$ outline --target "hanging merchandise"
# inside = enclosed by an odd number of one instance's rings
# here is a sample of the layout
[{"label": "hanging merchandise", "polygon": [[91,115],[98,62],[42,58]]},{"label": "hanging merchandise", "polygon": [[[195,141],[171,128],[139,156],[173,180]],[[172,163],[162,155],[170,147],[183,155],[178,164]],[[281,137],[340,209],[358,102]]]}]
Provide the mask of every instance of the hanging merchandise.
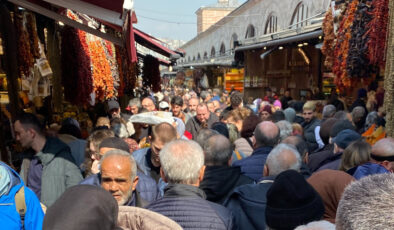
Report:
[{"label": "hanging merchandise", "polygon": [[114,46],[112,43],[106,40],[101,39],[102,44],[105,52],[106,58],[107,59],[110,66],[111,73],[114,80],[113,82],[114,86],[114,94],[117,95],[118,95],[118,90],[120,86],[120,79],[117,64],[115,51]]},{"label": "hanging merchandise", "polygon": [[19,74],[28,77],[30,76],[31,69],[33,68],[34,64],[34,58],[31,52],[29,36],[24,26],[23,17],[23,16],[24,15],[15,13],[14,16],[14,21],[16,29],[16,33],[18,41],[18,47],[17,45],[18,52],[18,56],[17,54],[18,60]]},{"label": "hanging merchandise", "polygon": [[161,90],[161,80],[159,66],[159,61],[154,57],[150,55],[148,55],[144,57],[143,61],[144,65],[142,69],[143,86],[151,88],[153,92],[157,92]]},{"label": "hanging merchandise", "polygon": [[367,29],[367,24],[371,21],[372,17],[371,12],[371,0],[362,0],[358,5],[357,9],[353,23],[351,27],[351,37],[349,40],[349,50],[347,60],[347,73],[349,77],[354,78],[361,78],[373,80],[373,75],[374,77],[376,71],[374,66],[369,65],[369,61],[367,55],[367,47],[368,37],[364,35]]},{"label": "hanging merchandise", "polygon": [[334,28],[334,21],[333,12],[332,10],[328,10],[325,16],[323,23],[324,42],[321,50],[323,54],[324,54],[326,58],[325,59],[324,65],[329,68],[333,68],[332,67],[334,60],[335,37]]},{"label": "hanging merchandise", "polygon": [[90,95],[93,90],[92,75],[90,63],[90,58],[86,52],[87,48],[85,32],[77,30],[69,26],[65,26],[62,31],[62,36],[61,47],[62,53],[61,57],[62,61],[62,83],[64,87],[64,91],[65,99],[73,104],[82,105],[88,104],[90,100]]},{"label": "hanging merchandise", "polygon": [[35,59],[41,58],[40,57],[39,40],[37,32],[37,29],[35,16],[34,14],[30,12],[29,12],[24,13],[24,14],[26,25],[26,31],[28,32],[30,45],[31,53]]},{"label": "hanging merchandise", "polygon": [[335,83],[341,91],[345,88],[350,88],[352,84],[352,80],[347,74],[346,68],[347,64],[347,60],[349,49],[349,40],[351,37],[351,27],[354,20],[355,15],[359,1],[357,0],[353,0],[349,5],[346,11],[343,19],[338,30],[337,41],[336,46],[334,52],[335,62],[334,60],[332,71],[336,76]]},{"label": "hanging merchandise", "polygon": [[389,8],[388,6],[389,0],[372,0],[372,18],[367,26],[368,30],[365,35],[369,37],[369,41],[367,42],[368,50],[369,64],[376,65],[380,68],[384,68],[386,59],[385,55],[386,49],[386,43],[388,27],[389,17]]}]

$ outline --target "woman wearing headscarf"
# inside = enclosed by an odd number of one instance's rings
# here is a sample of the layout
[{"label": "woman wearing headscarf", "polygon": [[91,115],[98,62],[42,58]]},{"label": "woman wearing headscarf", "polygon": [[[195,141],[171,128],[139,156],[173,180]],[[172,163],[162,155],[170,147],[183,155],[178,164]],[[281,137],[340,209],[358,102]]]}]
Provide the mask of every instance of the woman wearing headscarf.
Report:
[{"label": "woman wearing headscarf", "polygon": [[71,229],[76,230],[88,230],[92,229],[99,230],[120,230],[117,226],[118,208],[117,202],[110,193],[100,187],[89,185],[78,185],[72,187],[65,191],[57,201],[51,206],[48,209],[45,216],[43,226],[43,230],[67,230]]},{"label": "woman wearing headscarf", "polygon": [[346,186],[350,184],[351,182],[355,180],[353,177],[346,173],[341,171],[326,169],[328,170],[323,170],[316,173],[312,174],[312,176],[307,179],[308,183],[311,184],[314,189],[318,192],[322,199],[324,204],[325,210],[324,214],[323,219],[335,224],[336,213],[339,202]]}]

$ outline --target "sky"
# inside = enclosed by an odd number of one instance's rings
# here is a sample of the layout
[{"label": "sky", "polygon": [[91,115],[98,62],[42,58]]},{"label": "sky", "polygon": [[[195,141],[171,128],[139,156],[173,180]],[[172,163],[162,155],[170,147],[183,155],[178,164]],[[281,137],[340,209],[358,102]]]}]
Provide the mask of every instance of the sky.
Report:
[{"label": "sky", "polygon": [[[197,17],[195,13],[201,6],[208,6],[216,3],[218,0],[134,0],[134,8],[137,16],[138,22],[135,27],[155,37],[160,38],[181,40],[188,41],[195,37],[197,34]],[[239,4],[244,2],[247,0],[238,0]]]}]

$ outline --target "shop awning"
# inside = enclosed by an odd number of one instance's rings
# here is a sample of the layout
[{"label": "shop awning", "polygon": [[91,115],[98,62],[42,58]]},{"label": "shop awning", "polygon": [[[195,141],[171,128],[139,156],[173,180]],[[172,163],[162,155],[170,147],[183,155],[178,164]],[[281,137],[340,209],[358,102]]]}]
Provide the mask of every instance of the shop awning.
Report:
[{"label": "shop awning", "polygon": [[[102,38],[127,49],[131,62],[136,62],[137,58],[134,37],[133,23],[135,18],[135,15],[131,8],[133,0],[7,0],[14,4],[50,18],[54,20],[87,32],[94,35]],[[75,21],[62,14],[66,8],[88,16],[92,17],[106,25],[108,25],[115,29],[122,32],[122,38],[117,37],[108,33],[104,33],[87,25]]]},{"label": "shop awning", "polygon": [[176,59],[180,57],[180,55],[176,52],[162,45],[161,45],[159,40],[135,28],[134,27],[134,31],[135,41],[141,45],[162,55],[167,57],[171,59]]},{"label": "shop awning", "polygon": [[[171,62],[166,60],[165,60],[155,57],[159,62],[160,65],[169,66],[171,65]],[[137,56],[141,58],[143,58],[147,55],[142,54],[138,52],[137,51]]]},{"label": "shop awning", "polygon": [[321,29],[317,29],[319,30],[299,34],[292,36],[276,39],[258,43],[249,45],[240,46],[236,48],[235,47],[235,52],[245,51],[248,50],[259,49],[264,47],[268,47],[277,46],[288,44],[290,43],[303,41],[316,38],[323,35],[323,31]]}]

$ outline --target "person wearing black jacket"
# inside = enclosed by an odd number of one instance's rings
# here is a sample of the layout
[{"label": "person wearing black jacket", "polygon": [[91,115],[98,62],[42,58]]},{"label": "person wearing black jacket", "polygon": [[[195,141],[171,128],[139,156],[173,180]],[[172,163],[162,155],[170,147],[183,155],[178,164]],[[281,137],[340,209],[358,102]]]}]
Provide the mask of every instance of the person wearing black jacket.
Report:
[{"label": "person wearing black jacket", "polygon": [[208,139],[204,145],[203,148],[205,155],[205,163],[206,167],[203,180],[200,184],[200,188],[205,192],[209,201],[222,204],[229,194],[237,187],[246,184],[250,184],[254,182],[252,179],[246,176],[242,175],[240,167],[230,167],[232,152],[232,147],[229,139],[222,135],[216,134]]}]

